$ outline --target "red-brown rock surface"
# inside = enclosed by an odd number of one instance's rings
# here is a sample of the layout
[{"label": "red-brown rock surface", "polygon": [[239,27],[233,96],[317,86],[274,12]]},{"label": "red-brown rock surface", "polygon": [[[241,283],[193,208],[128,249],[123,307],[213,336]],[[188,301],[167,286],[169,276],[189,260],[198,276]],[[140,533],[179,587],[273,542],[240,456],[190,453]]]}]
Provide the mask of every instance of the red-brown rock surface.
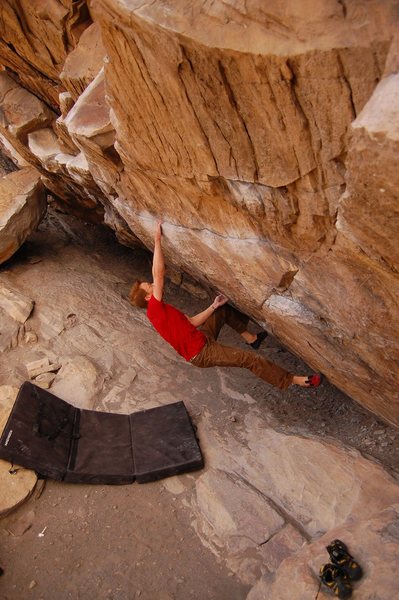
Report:
[{"label": "red-brown rock surface", "polygon": [[38,171],[30,166],[19,171],[8,174],[0,179],[0,264],[9,259],[18,249],[39,224],[46,213],[47,204],[45,190]]},{"label": "red-brown rock surface", "polygon": [[[154,220],[163,217],[167,262],[229,295],[234,303],[278,336],[291,349],[348,394],[391,423],[399,424],[398,367],[398,257],[395,243],[398,227],[398,124],[398,41],[392,41],[399,19],[395,2],[364,1],[268,2],[207,2],[175,0],[143,4],[140,0],[92,0],[89,13],[84,1],[20,2],[9,0],[2,5],[0,60],[24,85],[63,115],[51,127],[67,150],[49,157],[40,150],[40,140],[53,135],[48,130],[30,135],[29,155],[20,147],[24,140],[16,140],[16,149],[28,162],[30,155],[48,175],[49,186],[55,194],[64,176],[70,196],[79,194],[79,175],[82,203],[105,206],[105,219],[124,243],[135,244],[137,237],[151,249]],[[7,142],[12,144],[12,133],[7,129]],[[100,73],[104,51],[105,72]]]},{"label": "red-brown rock surface", "polygon": [[86,0],[3,0],[0,6],[0,49],[1,63],[7,67],[30,89],[54,108],[58,106],[58,95],[62,88],[59,79],[60,72],[68,55],[76,46],[83,31],[91,23]]}]

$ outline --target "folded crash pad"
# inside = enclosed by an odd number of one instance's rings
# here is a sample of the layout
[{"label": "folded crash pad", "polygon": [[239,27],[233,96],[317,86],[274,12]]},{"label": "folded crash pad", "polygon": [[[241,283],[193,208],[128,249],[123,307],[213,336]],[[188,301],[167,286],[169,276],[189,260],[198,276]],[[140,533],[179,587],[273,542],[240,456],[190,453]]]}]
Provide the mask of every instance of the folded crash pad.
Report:
[{"label": "folded crash pad", "polygon": [[204,467],[203,458],[188,414],[183,401],[126,415],[107,413],[76,408],[53,394],[29,382],[25,382],[21,387],[0,439],[0,458],[36,471],[39,475],[56,480],[79,483],[103,483],[120,484],[131,483],[136,480],[140,483],[151,481]]}]

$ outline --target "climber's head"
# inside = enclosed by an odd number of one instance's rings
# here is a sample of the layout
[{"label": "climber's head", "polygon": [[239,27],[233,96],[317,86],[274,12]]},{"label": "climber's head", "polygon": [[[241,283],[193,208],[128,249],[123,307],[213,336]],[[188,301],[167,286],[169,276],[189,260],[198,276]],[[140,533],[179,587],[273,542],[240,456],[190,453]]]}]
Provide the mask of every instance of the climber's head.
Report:
[{"label": "climber's head", "polygon": [[147,304],[152,295],[153,291],[154,283],[144,282],[137,280],[133,285],[129,293],[129,299],[132,304],[138,307],[143,308],[147,308]]}]

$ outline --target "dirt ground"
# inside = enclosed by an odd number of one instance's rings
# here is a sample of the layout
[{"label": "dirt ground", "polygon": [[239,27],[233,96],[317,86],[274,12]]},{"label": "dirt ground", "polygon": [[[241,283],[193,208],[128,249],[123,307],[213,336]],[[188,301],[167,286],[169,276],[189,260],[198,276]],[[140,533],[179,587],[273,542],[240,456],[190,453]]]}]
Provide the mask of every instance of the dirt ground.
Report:
[{"label": "dirt ground", "polygon": [[[201,543],[194,530],[193,517],[186,499],[200,474],[194,473],[155,483],[125,486],[75,485],[47,481],[41,496],[32,498],[0,522],[0,563],[5,573],[0,579],[0,597],[6,600],[64,600],[68,599],[151,600],[237,600],[246,598],[249,588],[241,583]],[[395,476],[399,471],[399,432],[382,422],[327,382],[317,390],[304,391],[296,388],[283,395],[249,375],[231,369],[225,372],[229,387],[239,394],[250,393],[278,430],[337,440],[380,462]],[[51,263],[47,286],[67,285],[68,275],[79,270],[85,275],[94,266],[111,275],[108,284],[109,298],[102,299],[101,310],[113,311],[112,299],[115,292],[125,299],[131,281],[136,277],[142,277],[150,271],[150,255],[142,250],[133,251],[118,244],[109,230],[52,213],[12,259],[0,268],[0,277],[4,274],[23,286],[29,268],[45,269],[46,261]],[[17,348],[0,356],[0,384],[15,384],[22,375],[17,366],[24,360],[24,348]],[[272,338],[268,338],[266,348],[261,350],[269,357],[295,372],[308,372],[309,368]],[[207,302],[193,298],[186,292],[169,283],[166,290],[168,300],[189,313],[203,309]],[[32,525],[22,536],[10,534],[14,522],[30,514]],[[240,407],[233,393],[227,409],[229,415],[240,414],[240,410],[254,410],[251,406]],[[214,370],[200,370],[204,389],[214,376]],[[221,340],[234,344],[239,343],[233,333],[225,331]],[[221,409],[219,419],[225,427],[233,426]],[[183,377],[184,393],[190,398],[190,380]],[[43,282],[38,280],[38,293],[43,293]],[[32,265],[32,257],[41,261]],[[34,299],[40,305],[40,296]],[[181,492],[179,480],[184,484]]]},{"label": "dirt ground", "polygon": [[[14,537],[7,533],[7,527],[16,514],[1,522],[1,559],[5,573],[0,584],[1,597],[5,600],[19,600],[30,598],[49,600],[86,599],[129,600],[134,598],[165,600],[189,598],[198,599],[226,599],[238,600],[245,597],[248,589],[230,575],[201,544],[190,524],[190,514],[161,483],[124,486],[95,486],[64,484],[49,481],[40,499],[30,501],[17,511],[18,515],[33,509],[35,514],[32,528],[21,537]],[[45,527],[44,536],[38,537]]]}]

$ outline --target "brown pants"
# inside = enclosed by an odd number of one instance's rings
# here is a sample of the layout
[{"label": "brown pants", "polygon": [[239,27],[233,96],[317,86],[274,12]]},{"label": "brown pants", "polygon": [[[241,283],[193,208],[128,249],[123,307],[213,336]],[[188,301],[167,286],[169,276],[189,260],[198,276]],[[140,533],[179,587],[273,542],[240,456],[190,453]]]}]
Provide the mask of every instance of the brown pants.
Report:
[{"label": "brown pants", "polygon": [[228,324],[232,328],[240,334],[246,330],[248,324],[249,318],[229,305],[225,304],[217,309],[206,321],[200,329],[204,332],[207,338],[207,342],[199,354],[191,360],[192,365],[202,368],[206,368],[215,366],[230,367],[239,367],[248,369],[258,377],[280,389],[286,389],[292,382],[293,375],[275,364],[267,360],[254,352],[231,347],[221,344],[216,341],[221,329],[224,324]]}]

